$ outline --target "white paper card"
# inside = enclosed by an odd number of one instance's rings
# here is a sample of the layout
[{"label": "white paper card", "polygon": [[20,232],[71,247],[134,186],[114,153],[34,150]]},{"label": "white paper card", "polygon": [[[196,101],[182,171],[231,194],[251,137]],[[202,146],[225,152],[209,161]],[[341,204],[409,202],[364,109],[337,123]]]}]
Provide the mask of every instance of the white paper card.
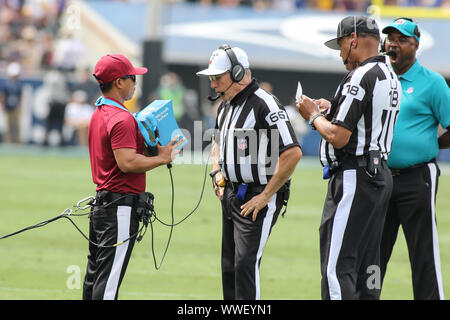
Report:
[{"label": "white paper card", "polygon": [[300,104],[302,101],[301,97],[303,93],[302,92],[302,87],[300,81],[298,81],[298,84],[296,94],[296,102],[297,100]]}]

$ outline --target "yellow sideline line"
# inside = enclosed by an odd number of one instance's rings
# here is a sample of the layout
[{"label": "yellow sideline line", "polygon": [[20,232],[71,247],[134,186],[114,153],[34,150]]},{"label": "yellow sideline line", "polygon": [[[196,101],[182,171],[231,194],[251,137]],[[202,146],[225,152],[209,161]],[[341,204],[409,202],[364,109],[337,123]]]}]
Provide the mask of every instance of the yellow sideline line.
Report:
[{"label": "yellow sideline line", "polygon": [[398,6],[384,5],[384,0],[373,0],[372,5],[369,9],[371,14],[376,14],[383,17],[406,17],[412,18],[441,19],[445,19],[450,20],[450,8],[439,8],[417,7],[404,7]]}]

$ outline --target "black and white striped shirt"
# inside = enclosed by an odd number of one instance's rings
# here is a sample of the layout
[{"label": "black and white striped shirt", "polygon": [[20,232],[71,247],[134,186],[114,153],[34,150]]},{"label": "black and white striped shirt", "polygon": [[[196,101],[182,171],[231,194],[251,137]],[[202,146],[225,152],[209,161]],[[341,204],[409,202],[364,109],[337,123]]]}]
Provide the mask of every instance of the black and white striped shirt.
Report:
[{"label": "black and white striped shirt", "polygon": [[347,74],[339,86],[331,103],[330,113],[325,117],[333,123],[344,127],[352,132],[351,136],[347,145],[341,149],[336,149],[323,138],[320,144],[320,160],[323,166],[336,160],[343,161],[348,155],[353,156],[367,155],[369,151],[379,150],[385,160],[390,152],[394,127],[399,112],[401,93],[401,85],[396,75],[386,63],[386,56],[376,56],[365,60],[359,67]]},{"label": "black and white striped shirt", "polygon": [[281,153],[290,147],[299,146],[297,139],[288,117],[287,113],[274,96],[260,88],[254,79],[250,84],[230,101],[223,101],[218,109],[216,121],[216,142],[219,146],[220,153],[219,164],[228,181],[242,183],[252,183],[266,185],[273,175]]}]

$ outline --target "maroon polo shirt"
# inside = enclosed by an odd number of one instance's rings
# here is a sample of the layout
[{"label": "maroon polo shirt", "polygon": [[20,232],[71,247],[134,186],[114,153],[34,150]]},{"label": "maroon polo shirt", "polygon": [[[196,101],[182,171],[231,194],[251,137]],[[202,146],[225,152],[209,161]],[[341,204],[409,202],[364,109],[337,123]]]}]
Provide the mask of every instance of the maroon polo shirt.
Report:
[{"label": "maroon polo shirt", "polygon": [[91,118],[88,131],[90,160],[93,181],[97,186],[96,190],[107,190],[113,192],[131,194],[138,194],[145,191],[146,179],[145,173],[123,173],[118,166],[114,157],[113,150],[121,148],[134,148],[138,154],[143,154],[143,138],[139,131],[137,123],[132,114],[115,106],[109,105],[103,105],[96,108]]}]

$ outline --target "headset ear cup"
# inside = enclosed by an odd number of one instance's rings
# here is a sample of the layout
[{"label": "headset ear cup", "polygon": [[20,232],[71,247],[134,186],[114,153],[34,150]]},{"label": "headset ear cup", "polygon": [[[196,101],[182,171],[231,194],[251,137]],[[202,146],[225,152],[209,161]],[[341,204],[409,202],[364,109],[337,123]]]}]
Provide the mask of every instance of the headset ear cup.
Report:
[{"label": "headset ear cup", "polygon": [[239,82],[243,79],[244,75],[244,69],[242,65],[238,64],[239,65],[234,65],[231,71],[231,78],[233,82]]},{"label": "headset ear cup", "polygon": [[225,45],[220,46],[219,49],[224,50],[226,53],[229,59],[231,64],[230,75],[232,81],[235,82],[239,82],[243,79],[245,71],[244,67],[239,62],[233,50],[230,46],[225,44]]},{"label": "headset ear cup", "polygon": [[384,38],[381,43],[380,50],[381,53],[385,53],[386,51],[386,38]]}]

